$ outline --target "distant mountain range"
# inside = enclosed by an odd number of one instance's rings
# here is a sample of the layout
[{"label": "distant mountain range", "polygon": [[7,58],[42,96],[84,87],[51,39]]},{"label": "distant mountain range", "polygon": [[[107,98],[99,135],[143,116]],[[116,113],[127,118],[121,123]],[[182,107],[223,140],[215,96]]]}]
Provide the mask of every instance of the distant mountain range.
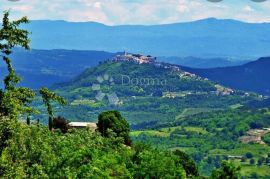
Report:
[{"label": "distant mountain range", "polygon": [[253,91],[261,94],[270,95],[270,57],[264,57],[266,58],[261,58],[256,61],[251,62],[240,66],[230,67],[219,68],[205,69],[198,69],[182,67],[182,69],[183,69],[189,72],[194,73],[200,76],[208,78],[213,81],[215,81],[223,85],[242,90],[249,91]]},{"label": "distant mountain range", "polygon": [[49,21],[45,20],[39,21],[34,21],[24,27],[32,32],[31,38],[32,40],[31,46],[36,49],[62,49],[93,50],[114,52],[126,50],[135,53],[150,54],[154,56],[194,56],[203,58],[216,57],[234,57],[234,59],[247,60],[264,56],[269,56],[270,54],[270,23],[257,23],[259,24],[248,23],[232,20],[220,20],[212,18],[192,22],[158,25],[152,25],[148,26],[138,25],[107,26],[103,24],[92,22],[86,22],[80,23],[61,21]]},{"label": "distant mountain range", "polygon": [[[67,50],[32,50],[30,53],[20,49],[16,49],[12,57],[16,70],[23,78],[22,83],[20,84],[33,88],[38,88],[42,86],[50,86],[56,83],[59,83],[71,80],[76,76],[82,73],[87,68],[96,66],[100,63],[108,59],[112,59],[116,55],[122,53],[112,53],[101,51],[89,51]],[[180,68],[186,71],[193,73],[229,87],[246,91],[253,91],[261,94],[270,95],[270,57],[262,58],[258,60],[241,65],[230,67],[227,66],[239,63],[239,64],[244,63],[243,61],[235,62],[227,62],[226,59],[221,58],[211,59],[204,59],[192,57],[180,58],[182,57],[170,57],[168,58],[165,57],[157,59],[159,61],[167,62],[180,65]],[[2,61],[0,63],[0,76],[2,77],[7,72]],[[216,68],[210,68],[219,66],[226,66],[228,67]]]},{"label": "distant mountain range", "polygon": [[223,67],[236,66],[248,63],[250,61],[245,60],[241,61],[242,60],[233,61],[229,59],[225,58],[201,58],[195,57],[189,56],[191,57],[159,57],[158,60],[160,61],[169,63],[174,64],[195,68],[210,68]]},{"label": "distant mountain range", "polygon": [[[38,50],[34,49],[29,52],[21,49],[15,49],[11,57],[17,72],[23,77],[22,84],[28,86],[32,88],[38,88],[42,86],[51,86],[52,84],[61,82],[68,81],[83,72],[86,68],[94,66],[101,62],[111,58],[116,55],[121,53],[112,53],[101,51],[95,51],[87,50],[89,51],[71,50]],[[218,67],[231,66],[239,64],[244,63],[244,61],[240,61],[234,62],[221,58],[209,59],[205,58],[189,57],[158,57],[159,61],[191,67],[202,68]],[[2,77],[6,70],[5,65],[0,61],[0,74]]]},{"label": "distant mountain range", "polygon": [[[33,88],[38,88],[42,86],[51,86],[52,84],[67,81],[82,73],[85,69],[90,67],[95,66],[100,62],[111,58],[116,55],[116,53],[112,53],[100,51],[89,51],[67,50],[32,50],[29,52],[19,49],[15,49],[15,50],[11,57],[13,61],[14,66],[16,70],[22,77],[22,85],[27,86]],[[0,77],[2,78],[6,72],[6,68],[1,59],[0,64]]]}]

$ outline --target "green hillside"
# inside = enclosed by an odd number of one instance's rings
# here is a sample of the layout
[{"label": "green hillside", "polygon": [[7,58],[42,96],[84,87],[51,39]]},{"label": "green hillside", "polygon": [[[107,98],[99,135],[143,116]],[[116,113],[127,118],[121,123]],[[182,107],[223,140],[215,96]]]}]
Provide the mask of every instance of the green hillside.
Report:
[{"label": "green hillside", "polygon": [[[242,174],[248,176],[256,173],[257,165],[250,165],[248,160],[244,163],[239,159],[228,158],[228,156],[245,156],[246,152],[251,152],[255,155],[254,159],[256,163],[261,158],[267,158],[270,148],[269,146],[258,144],[244,144],[238,139],[242,136],[246,135],[247,131],[253,127],[261,128],[270,126],[269,121],[269,113],[256,109],[250,110],[247,106],[255,100],[258,104],[262,99],[257,95],[252,93],[248,95],[244,92],[238,91],[227,93],[230,89],[219,85],[208,80],[185,72],[180,69],[175,69],[173,65],[167,68],[161,67],[154,64],[140,64],[132,62],[120,62],[108,61],[89,69],[70,82],[56,86],[55,91],[69,100],[70,105],[62,109],[61,115],[67,116],[69,120],[90,121],[95,121],[97,114],[101,111],[113,109],[118,109],[129,122],[133,130],[130,135],[134,141],[141,141],[150,144],[162,149],[171,150],[179,149],[190,154],[199,166],[200,172],[205,175],[209,175],[213,169],[220,167],[222,160],[229,160],[237,163],[243,166],[248,172]],[[96,99],[97,91],[92,88],[93,84],[100,84],[100,91],[107,94],[115,93],[119,100],[117,104],[110,104],[110,101],[105,97],[100,101]],[[155,83],[151,84],[145,83],[140,83],[140,79],[155,79]],[[105,80],[101,83],[97,82],[100,75]],[[264,172],[260,172],[260,177],[268,175]],[[269,164],[265,163],[260,170],[263,170]],[[126,80],[127,75],[130,79],[129,85]],[[138,79],[138,81],[134,80],[132,84],[132,79]]]},{"label": "green hillside", "polygon": [[[227,89],[212,82],[185,72],[180,69],[176,69],[172,66],[168,68],[162,67],[152,64],[140,64],[132,62],[118,62],[108,61],[95,67],[89,69],[70,82],[59,85],[55,87],[55,91],[69,100],[70,105],[64,108],[64,112],[59,113],[71,120],[90,121],[95,121],[97,114],[101,111],[112,109],[118,109],[129,121],[133,128],[143,128],[146,126],[150,127],[157,124],[173,121],[183,114],[194,113],[206,111],[221,110],[228,109],[234,105],[243,105],[250,101],[259,98],[255,95],[245,96],[243,92],[237,91],[230,94],[226,94]],[[107,95],[116,94],[116,105],[111,105]],[[99,92],[107,94],[102,100],[97,100],[96,96]],[[108,79],[100,83],[97,78],[107,76]],[[94,90],[92,86],[97,84],[101,86],[99,90]]]},{"label": "green hillside", "polygon": [[[270,162],[270,145],[260,143],[263,141],[252,141],[248,143],[243,143],[240,139],[244,137],[252,137],[251,132],[252,130],[259,131],[258,129],[269,128],[270,124],[270,119],[269,110],[264,110],[234,109],[232,110],[207,112],[181,117],[173,122],[156,127],[156,128],[132,131],[131,136],[133,140],[143,142],[162,148],[173,150],[181,150],[190,154],[200,167],[200,172],[207,175],[210,174],[211,170],[220,166],[222,160],[227,160],[239,164],[244,169],[242,175],[245,176],[249,176],[254,173],[258,176],[266,178],[270,176],[267,172]],[[261,139],[267,141],[269,132]],[[248,158],[246,157],[247,153],[252,153],[252,157]],[[260,161],[264,161],[259,166],[258,162]],[[251,160],[255,162],[251,164]]]}]

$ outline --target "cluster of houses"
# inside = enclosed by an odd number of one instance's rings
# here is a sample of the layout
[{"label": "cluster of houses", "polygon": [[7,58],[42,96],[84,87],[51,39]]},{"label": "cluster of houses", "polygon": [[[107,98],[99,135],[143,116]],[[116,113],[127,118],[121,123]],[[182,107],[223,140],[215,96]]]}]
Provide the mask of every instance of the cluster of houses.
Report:
[{"label": "cluster of houses", "polygon": [[262,129],[252,129],[248,131],[246,136],[243,136],[239,138],[240,141],[244,143],[249,143],[251,142],[261,144],[265,144],[262,140],[262,136],[263,136],[268,133],[270,132],[270,128],[266,128]]},{"label": "cluster of houses", "polygon": [[196,77],[196,75],[188,72],[184,72],[180,74],[180,77]]},{"label": "cluster of houses", "polygon": [[216,90],[217,95],[221,95],[226,96],[230,95],[234,93],[234,90],[229,88],[224,88],[224,90],[222,91],[217,90],[217,92]]},{"label": "cluster of houses", "polygon": [[215,93],[217,94],[215,95],[221,95],[225,96],[233,94],[235,91],[233,89],[224,87],[220,85],[215,85],[216,89],[217,89]]},{"label": "cluster of houses", "polygon": [[[172,69],[173,71],[177,71],[181,72],[179,75],[180,78],[190,77],[191,78],[196,78],[199,80],[209,80],[206,78],[202,78],[196,75],[189,72],[181,71],[180,67],[179,66],[167,63],[161,62],[156,61],[156,57],[153,57],[149,55],[147,56],[139,54],[135,54],[124,52],[124,54],[115,56],[116,57],[112,58],[112,61],[128,61],[135,62],[139,64],[152,64],[157,67],[159,68]],[[217,90],[212,92],[215,93],[217,95],[221,95],[225,96],[230,95],[234,93],[234,90],[230,88],[226,88],[219,85],[216,85]],[[174,97],[174,95],[173,95],[169,97]]]},{"label": "cluster of houses", "polygon": [[111,60],[116,61],[129,61],[136,62],[140,64],[147,63],[155,63],[156,58],[151,56],[150,55],[146,56],[139,54],[133,54],[125,52],[124,53],[123,55],[118,55],[116,56]]},{"label": "cluster of houses", "polygon": [[161,68],[170,69],[177,71],[180,71],[180,68],[178,66],[167,63],[159,62],[156,61],[156,57],[153,57],[149,55],[146,56],[141,54],[135,54],[124,52],[124,54],[120,55],[118,55],[112,58],[112,61],[128,61],[135,62],[139,64],[152,64],[157,67]]}]

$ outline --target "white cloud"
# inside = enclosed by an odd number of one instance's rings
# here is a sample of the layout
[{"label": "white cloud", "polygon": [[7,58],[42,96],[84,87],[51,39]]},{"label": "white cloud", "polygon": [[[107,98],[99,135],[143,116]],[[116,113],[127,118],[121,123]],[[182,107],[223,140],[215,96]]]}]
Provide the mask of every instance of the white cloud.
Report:
[{"label": "white cloud", "polygon": [[247,5],[243,8],[243,11],[247,12],[251,12],[255,11],[251,6]]},{"label": "white cloud", "polygon": [[25,15],[32,19],[61,19],[71,21],[96,21],[110,25],[127,24],[152,24],[171,23],[194,20],[212,17],[221,18],[229,18],[253,22],[270,21],[270,0],[263,3],[257,3],[250,1],[239,1],[235,3],[229,0],[225,0],[219,3],[212,3],[205,0],[125,0],[41,0],[33,0],[29,1],[23,0],[16,2],[12,2],[5,0],[0,0],[0,11],[11,9],[13,18],[17,18]]},{"label": "white cloud", "polygon": [[33,7],[29,5],[19,5],[21,6],[18,5],[11,8],[14,12],[15,11],[22,13],[26,13],[33,10]]},{"label": "white cloud", "polygon": [[95,2],[94,5],[95,8],[101,8],[101,2]]}]

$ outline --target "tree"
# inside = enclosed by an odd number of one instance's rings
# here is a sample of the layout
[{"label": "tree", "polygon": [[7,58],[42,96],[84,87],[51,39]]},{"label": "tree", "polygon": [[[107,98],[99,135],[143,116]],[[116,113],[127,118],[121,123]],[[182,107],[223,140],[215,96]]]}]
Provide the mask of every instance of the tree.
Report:
[{"label": "tree", "polygon": [[263,159],[260,158],[260,160],[259,158],[257,162],[258,166],[262,166],[263,162]]},{"label": "tree", "polygon": [[183,152],[179,150],[177,150],[173,153],[177,156],[178,156],[178,163],[181,164],[186,172],[187,177],[190,177],[195,176],[195,177],[199,176],[199,172],[195,162],[190,157],[190,156]]},{"label": "tree", "polygon": [[256,172],[252,172],[250,175],[250,178],[255,179],[260,178],[258,174]]},{"label": "tree", "polygon": [[58,129],[60,129],[62,133],[64,133],[68,132],[69,126],[68,127],[68,122],[64,117],[58,116],[59,117],[55,117],[53,120],[53,128]]},{"label": "tree", "polygon": [[216,179],[224,179],[222,178],[236,179],[240,178],[240,172],[241,168],[239,167],[234,166],[232,163],[229,163],[224,161],[223,163],[222,161],[221,168],[213,171],[211,177],[211,178]]},{"label": "tree", "polygon": [[66,105],[66,103],[65,99],[59,96],[55,93],[50,91],[48,88],[44,87],[39,90],[41,91],[39,91],[42,96],[43,100],[44,103],[47,108],[47,111],[49,116],[48,120],[48,124],[49,130],[52,130],[53,126],[54,111],[51,102],[54,101],[58,102],[61,105]]},{"label": "tree", "polygon": [[29,125],[30,127],[31,121],[29,116],[28,115],[26,121],[27,125]]},{"label": "tree", "polygon": [[266,134],[262,137],[263,142],[264,142],[270,146],[270,133]]},{"label": "tree", "polygon": [[35,94],[31,89],[23,87],[17,87],[17,84],[21,81],[20,77],[16,74],[11,61],[10,56],[14,47],[21,47],[27,50],[30,50],[29,43],[30,41],[28,37],[29,33],[28,31],[19,28],[21,24],[29,23],[28,19],[25,17],[15,21],[9,21],[9,12],[5,10],[3,18],[2,27],[0,30],[0,52],[4,62],[6,63],[8,71],[8,75],[4,79],[4,89],[0,89],[0,115],[6,116],[12,119],[16,119],[20,114],[27,113],[32,113],[33,109],[29,105],[32,101],[35,95]]},{"label": "tree", "polygon": [[248,152],[245,154],[246,158],[250,159],[253,158],[253,154],[250,152]]},{"label": "tree", "polygon": [[253,159],[251,159],[250,162],[251,165],[254,165],[255,164],[255,160]]},{"label": "tree", "polygon": [[247,159],[244,155],[241,159],[241,162],[245,163]]},{"label": "tree", "polygon": [[121,137],[124,139],[124,143],[127,145],[131,145],[131,141],[129,137],[129,132],[130,130],[128,122],[124,119],[118,111],[108,111],[100,114],[98,118],[97,129],[102,135],[102,136],[109,137],[110,130],[115,133],[117,137]]},{"label": "tree", "polygon": [[266,159],[265,161],[267,165],[268,164],[270,163],[270,158],[269,157],[267,158]]},{"label": "tree", "polygon": [[138,161],[140,162],[135,163],[133,168],[134,172],[133,178],[146,178],[150,179],[167,178],[186,178],[186,174],[185,171],[180,164],[175,161],[177,161],[177,157],[168,152],[163,152],[159,150],[155,149],[149,149],[147,150],[142,150],[138,156]]}]

